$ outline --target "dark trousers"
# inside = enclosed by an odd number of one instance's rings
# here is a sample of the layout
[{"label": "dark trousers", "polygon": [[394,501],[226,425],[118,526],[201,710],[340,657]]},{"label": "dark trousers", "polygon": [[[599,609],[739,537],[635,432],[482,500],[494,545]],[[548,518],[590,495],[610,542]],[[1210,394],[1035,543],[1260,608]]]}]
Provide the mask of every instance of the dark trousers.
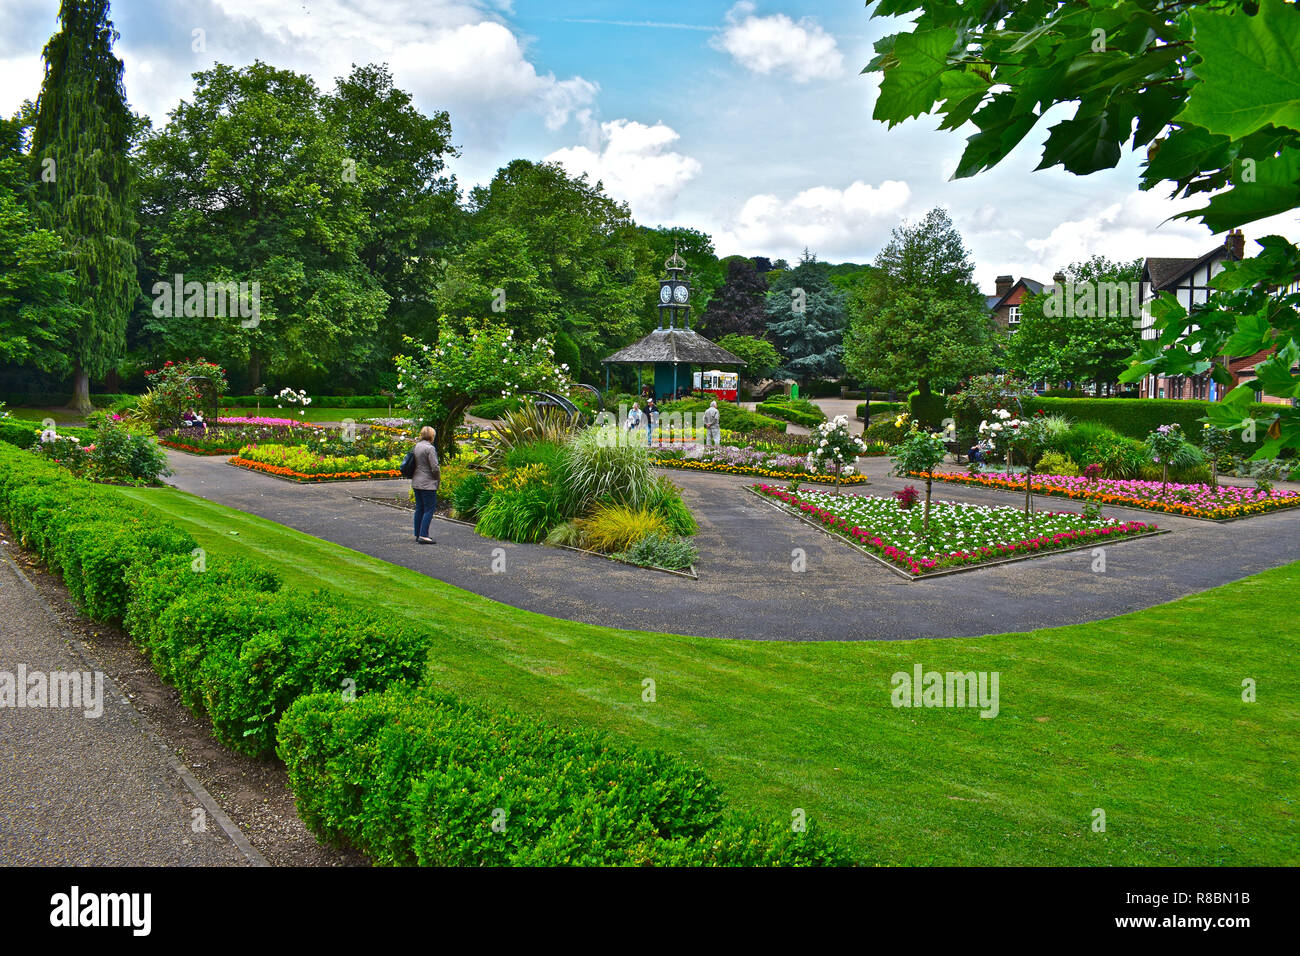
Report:
[{"label": "dark trousers", "polygon": [[437,492],[433,490],[424,490],[414,489],[415,500],[414,525],[414,532],[416,537],[428,537],[428,532],[437,504]]}]

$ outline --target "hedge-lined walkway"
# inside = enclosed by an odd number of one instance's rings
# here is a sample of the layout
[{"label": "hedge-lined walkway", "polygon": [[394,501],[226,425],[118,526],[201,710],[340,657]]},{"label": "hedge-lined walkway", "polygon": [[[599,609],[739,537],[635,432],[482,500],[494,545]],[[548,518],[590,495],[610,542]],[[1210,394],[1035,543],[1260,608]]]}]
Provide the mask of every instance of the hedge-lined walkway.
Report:
[{"label": "hedge-lined walkway", "polygon": [[[201,458],[169,451],[175,474],[169,481],[180,489],[414,570],[511,605],[562,618],[625,628],[743,639],[891,639],[964,636],[1025,630],[1096,620],[1147,607],[1300,559],[1300,511],[1264,516],[1225,526],[1120,508],[1106,509],[1120,519],[1154,522],[1177,533],[1109,546],[1106,573],[1093,573],[1090,551],[1072,552],[910,584],[834,539],[781,513],[743,490],[752,478],[672,471],[700,524],[698,582],[557,549],[484,539],[462,524],[434,522],[435,547],[414,544],[409,513],[358,500],[353,497],[405,494],[406,481],[295,485],[228,466],[223,458]],[[982,489],[937,485],[938,497],[990,504],[1015,504],[1015,496]],[[866,460],[875,493],[887,493],[904,483],[887,475],[888,460]],[[795,549],[805,552],[806,572],[792,571]],[[1039,508],[1060,508],[1059,500],[1036,498]],[[494,557],[504,554],[505,569],[493,572]]]},{"label": "hedge-lined walkway", "polygon": [[[139,713],[105,680],[101,716],[87,718],[85,709],[41,707],[0,708],[0,865],[78,865],[154,866],[177,865],[245,865],[249,862],[179,775],[176,764],[144,729]],[[13,544],[0,544],[0,619],[5,620],[0,645],[0,670],[11,675],[94,670],[59,630],[39,597],[12,563]],[[202,811],[199,830],[195,830],[196,811]]]}]

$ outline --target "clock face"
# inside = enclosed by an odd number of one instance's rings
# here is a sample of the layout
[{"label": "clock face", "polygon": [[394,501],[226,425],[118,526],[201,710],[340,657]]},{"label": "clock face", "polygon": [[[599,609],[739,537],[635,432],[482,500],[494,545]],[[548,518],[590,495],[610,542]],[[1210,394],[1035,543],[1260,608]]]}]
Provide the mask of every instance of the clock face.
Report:
[{"label": "clock face", "polygon": [[673,298],[679,303],[683,304],[687,302],[689,295],[689,289],[684,285],[680,285],[675,287],[673,294]]},{"label": "clock face", "polygon": [[661,287],[660,298],[662,303],[669,303],[671,300],[673,295],[672,288],[666,285]]}]

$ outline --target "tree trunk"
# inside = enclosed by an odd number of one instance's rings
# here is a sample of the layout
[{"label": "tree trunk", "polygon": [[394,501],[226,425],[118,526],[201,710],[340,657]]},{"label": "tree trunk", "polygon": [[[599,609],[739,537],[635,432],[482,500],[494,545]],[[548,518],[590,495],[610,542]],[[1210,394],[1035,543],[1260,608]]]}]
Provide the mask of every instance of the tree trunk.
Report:
[{"label": "tree trunk", "polygon": [[253,389],[261,385],[262,365],[261,358],[256,348],[250,348],[249,364],[250,384]]},{"label": "tree trunk", "polygon": [[927,472],[926,483],[926,495],[925,508],[923,518],[923,532],[928,535],[931,504],[931,496],[933,472]]},{"label": "tree trunk", "polygon": [[1218,488],[1217,479],[1217,454],[1211,458],[1212,487],[1216,489]]},{"label": "tree trunk", "polygon": [[1167,493],[1168,477],[1168,463],[1162,463],[1162,494]]},{"label": "tree trunk", "polygon": [[931,393],[931,386],[927,378],[922,378],[918,380],[918,396],[922,403],[926,402],[930,399]]},{"label": "tree trunk", "polygon": [[1026,473],[1026,486],[1025,513],[1027,517],[1031,514],[1032,502],[1032,465],[1028,465]]},{"label": "tree trunk", "polygon": [[72,397],[69,403],[69,408],[83,416],[88,414],[94,408],[89,397],[89,376],[87,370],[82,365],[77,365],[74,372],[74,387]]}]

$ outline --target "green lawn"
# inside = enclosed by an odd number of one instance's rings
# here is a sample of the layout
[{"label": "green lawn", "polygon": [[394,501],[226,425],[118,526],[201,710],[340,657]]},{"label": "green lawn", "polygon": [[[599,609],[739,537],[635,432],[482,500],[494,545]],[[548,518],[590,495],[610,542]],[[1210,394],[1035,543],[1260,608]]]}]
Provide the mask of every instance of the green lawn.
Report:
[{"label": "green lawn", "polygon": [[391,415],[388,407],[374,408],[319,408],[308,406],[305,416],[299,414],[303,409],[299,407],[287,405],[283,408],[277,408],[273,399],[269,405],[263,405],[260,411],[256,408],[241,408],[221,409],[220,413],[221,417],[258,417],[290,418],[311,422],[339,422],[349,417],[358,423],[368,418],[406,417],[409,413],[401,406],[393,408]]},{"label": "green lawn", "polygon": [[80,415],[65,408],[42,408],[24,407],[16,408],[12,407],[8,409],[12,418],[40,423],[47,418],[53,418],[58,425],[66,425],[72,423],[84,423],[85,417]]},{"label": "green lawn", "polygon": [[[188,529],[211,554],[247,556],[279,569],[290,584],[336,588],[433,625],[441,636],[432,654],[431,680],[458,693],[496,700],[564,722],[597,726],[699,760],[727,790],[733,801],[787,818],[796,807],[848,837],[866,862],[890,864],[1109,864],[1247,865],[1300,863],[1295,801],[1300,791],[1300,680],[1293,667],[1300,636],[1294,609],[1300,562],[1155,609],[1099,623],[1019,634],[941,641],[830,643],[737,642],[624,631],[560,621],[505,606],[404,569],[171,489],[122,489]],[[983,720],[974,709],[895,709],[889,677],[918,663],[928,670],[999,671],[1001,714]],[[1248,677],[1258,685],[1258,703],[1242,702],[1241,684]],[[657,702],[642,703],[644,678],[656,682]],[[1106,832],[1091,830],[1095,807],[1106,813]]]}]

